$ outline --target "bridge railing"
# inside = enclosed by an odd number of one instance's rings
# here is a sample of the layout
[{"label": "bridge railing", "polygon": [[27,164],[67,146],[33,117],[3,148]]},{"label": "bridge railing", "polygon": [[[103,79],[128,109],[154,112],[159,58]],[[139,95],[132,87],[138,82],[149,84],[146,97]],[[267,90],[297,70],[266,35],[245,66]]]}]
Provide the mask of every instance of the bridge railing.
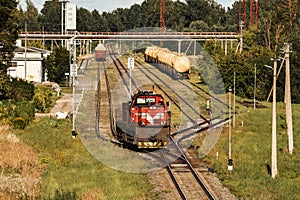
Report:
[{"label": "bridge railing", "polygon": [[225,40],[223,39],[236,40],[239,38],[239,34],[236,32],[78,32],[74,32],[70,31],[65,34],[61,34],[61,32],[46,32],[37,31],[33,32],[20,32],[18,36],[22,39],[26,38],[31,40],[40,39],[70,39],[76,35],[77,40],[94,39],[145,39],[143,40],[152,39],[171,39],[169,40],[175,39],[179,40],[180,39],[201,39],[205,40],[210,39],[218,39]]}]

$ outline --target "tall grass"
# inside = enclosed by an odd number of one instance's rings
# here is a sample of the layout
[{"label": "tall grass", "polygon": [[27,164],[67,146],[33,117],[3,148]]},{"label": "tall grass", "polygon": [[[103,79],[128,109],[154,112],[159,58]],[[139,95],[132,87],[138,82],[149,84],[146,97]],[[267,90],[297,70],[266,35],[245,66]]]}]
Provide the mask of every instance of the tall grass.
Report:
[{"label": "tall grass", "polygon": [[[227,186],[235,195],[241,199],[300,199],[300,154],[299,150],[300,144],[300,138],[299,134],[300,127],[297,121],[300,116],[300,105],[293,105],[294,145],[294,152],[291,156],[288,152],[288,138],[286,130],[285,113],[285,105],[282,103],[277,103],[277,145],[278,169],[279,175],[274,180],[270,174],[271,165],[272,111],[271,104],[265,104],[268,108],[255,109],[238,105],[238,113],[236,116],[236,125],[232,132],[232,156],[234,164],[234,169],[231,173],[227,170],[228,150],[228,127],[224,126],[222,135],[217,144],[207,157],[207,162],[214,166],[217,173],[225,186]],[[216,159],[217,151],[220,156]]]},{"label": "tall grass", "polygon": [[110,168],[102,164],[89,154],[89,153],[82,144],[79,138],[71,139],[71,132],[72,128],[68,120],[58,120],[51,118],[44,118],[39,121],[34,123],[23,131],[18,130],[18,135],[23,141],[32,146],[38,151],[40,164],[46,166],[42,176],[42,190],[41,197],[47,199],[91,199],[94,197],[98,199],[148,199],[147,193],[151,188],[147,180],[146,175],[140,174],[130,174],[117,171]]}]

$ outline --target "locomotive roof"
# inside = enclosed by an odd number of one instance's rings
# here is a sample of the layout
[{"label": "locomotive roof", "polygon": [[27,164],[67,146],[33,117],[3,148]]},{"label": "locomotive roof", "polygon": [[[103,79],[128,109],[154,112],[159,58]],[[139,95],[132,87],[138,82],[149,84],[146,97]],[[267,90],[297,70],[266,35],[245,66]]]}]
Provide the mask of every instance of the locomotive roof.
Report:
[{"label": "locomotive roof", "polygon": [[151,96],[149,95],[153,96],[157,96],[162,97],[162,95],[160,94],[156,94],[155,92],[151,91],[138,91],[138,93],[136,93],[133,97],[133,99],[139,96],[149,96],[147,95]]}]

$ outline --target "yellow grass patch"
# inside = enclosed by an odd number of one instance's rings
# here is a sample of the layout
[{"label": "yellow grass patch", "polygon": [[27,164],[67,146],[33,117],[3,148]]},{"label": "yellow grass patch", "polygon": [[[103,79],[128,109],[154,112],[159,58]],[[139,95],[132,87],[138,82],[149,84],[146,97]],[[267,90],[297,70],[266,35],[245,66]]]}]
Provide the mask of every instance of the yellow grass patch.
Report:
[{"label": "yellow grass patch", "polygon": [[[1,131],[1,136],[3,136],[7,139],[0,141],[0,199],[16,199],[26,197],[24,196],[35,198],[40,194],[41,184],[41,175],[44,167],[39,164],[38,156],[35,150],[31,147],[25,144],[19,142],[19,139],[14,135],[10,133],[7,128],[1,128],[5,131],[6,137]],[[11,136],[16,142],[9,142]]]}]

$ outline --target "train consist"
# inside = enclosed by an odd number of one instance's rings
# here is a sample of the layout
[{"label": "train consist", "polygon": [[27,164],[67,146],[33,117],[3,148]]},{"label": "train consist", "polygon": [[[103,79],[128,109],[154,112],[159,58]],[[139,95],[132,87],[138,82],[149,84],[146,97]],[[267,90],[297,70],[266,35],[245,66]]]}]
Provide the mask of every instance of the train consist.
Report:
[{"label": "train consist", "polygon": [[122,108],[117,114],[116,132],[116,136],[118,140],[127,144],[132,145],[138,148],[165,148],[169,142],[170,128],[170,116],[169,105],[164,99],[162,95],[154,93],[153,91],[140,91],[133,96],[131,101],[122,103]]},{"label": "train consist", "polygon": [[99,43],[95,49],[95,57],[96,61],[105,61],[106,59],[106,49],[104,45],[100,43]]},{"label": "train consist", "polygon": [[160,48],[156,46],[151,46],[146,48],[144,56],[145,57],[145,61],[149,63],[153,63],[157,64],[158,68],[163,71],[165,72],[174,78],[188,78],[188,76],[190,72],[191,67],[191,63],[189,59],[185,56],[179,55],[177,53],[173,52],[166,48]]}]

